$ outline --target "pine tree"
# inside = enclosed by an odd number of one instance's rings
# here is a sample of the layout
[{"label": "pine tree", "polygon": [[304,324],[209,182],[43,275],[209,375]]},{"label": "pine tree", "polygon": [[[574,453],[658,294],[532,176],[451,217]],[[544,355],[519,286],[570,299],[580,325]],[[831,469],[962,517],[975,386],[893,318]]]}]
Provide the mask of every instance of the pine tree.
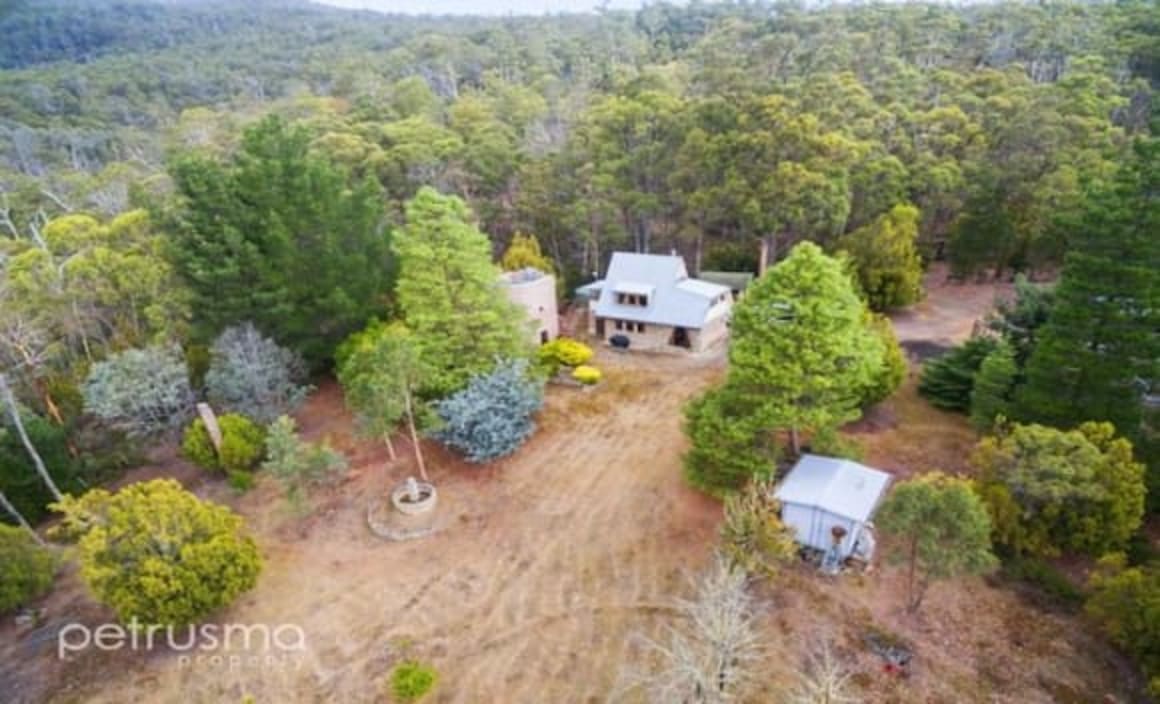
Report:
[{"label": "pine tree", "polygon": [[975,376],[971,394],[970,417],[972,423],[979,431],[986,431],[992,428],[997,418],[1007,413],[1018,370],[1012,347],[1005,342],[1001,343],[985,357]]},{"label": "pine tree", "polygon": [[526,315],[506,298],[499,286],[499,269],[491,263],[491,246],[486,236],[470,223],[468,209],[460,198],[442,195],[426,186],[406,206],[406,223],[394,241],[401,271],[397,287],[397,295],[408,327],[418,341],[421,358],[431,374],[425,380],[423,391],[427,396],[444,396],[462,388],[471,376],[489,370],[498,358],[526,357],[530,352],[524,327]]},{"label": "pine tree", "polygon": [[940,409],[963,412],[969,411],[971,398],[976,376],[983,361],[994,349],[997,343],[992,337],[974,337],[959,346],[936,358],[924,363],[918,387],[918,392],[933,405]]},{"label": "pine tree", "polygon": [[986,326],[1011,346],[1016,364],[1020,371],[1020,376],[1038,341],[1039,332],[1048,319],[1054,304],[1054,286],[1049,284],[1038,284],[1030,282],[1025,275],[1019,274],[1014,280],[1015,295],[1013,300],[999,300],[994,311],[986,319]]},{"label": "pine tree", "polygon": [[1079,220],[1065,224],[1071,248],[1056,294],[1055,304],[1026,369],[1027,382],[1018,395],[1016,406],[1018,418],[1068,428],[1086,420],[1111,421],[1121,433],[1137,441],[1148,434],[1144,424],[1144,394],[1160,375],[1160,238],[1160,139],[1137,143],[1134,160],[1122,168],[1113,184],[1091,190]]},{"label": "pine tree", "polygon": [[228,326],[248,321],[298,353],[314,368],[327,364],[340,341],[386,307],[394,276],[380,188],[371,178],[356,178],[345,169],[310,151],[311,134],[304,128],[271,116],[246,131],[237,155],[224,164],[197,154],[177,158],[170,169],[180,200],[168,219],[173,234],[169,253],[176,270],[192,292],[196,331],[207,342]]},{"label": "pine tree", "polygon": [[797,245],[786,258],[755,282],[734,309],[727,386],[758,416],[765,427],[789,431],[793,452],[798,452],[798,431],[832,427],[859,417],[863,391],[872,386],[883,362],[882,350],[866,322],[866,308],[840,261],[824,254],[816,245],[807,242]]}]

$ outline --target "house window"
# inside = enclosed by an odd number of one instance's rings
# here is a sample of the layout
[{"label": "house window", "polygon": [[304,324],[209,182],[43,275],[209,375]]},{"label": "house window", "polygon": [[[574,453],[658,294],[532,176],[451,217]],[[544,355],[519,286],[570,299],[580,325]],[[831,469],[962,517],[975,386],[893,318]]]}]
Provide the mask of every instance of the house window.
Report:
[{"label": "house window", "polygon": [[636,331],[642,333],[645,331],[645,325],[642,323],[636,323]]},{"label": "house window", "polygon": [[619,320],[615,320],[615,326],[616,330],[623,330],[623,321]]},{"label": "house window", "polygon": [[648,296],[644,294],[635,294],[617,293],[616,302],[621,305],[627,305],[647,307],[648,303]]}]

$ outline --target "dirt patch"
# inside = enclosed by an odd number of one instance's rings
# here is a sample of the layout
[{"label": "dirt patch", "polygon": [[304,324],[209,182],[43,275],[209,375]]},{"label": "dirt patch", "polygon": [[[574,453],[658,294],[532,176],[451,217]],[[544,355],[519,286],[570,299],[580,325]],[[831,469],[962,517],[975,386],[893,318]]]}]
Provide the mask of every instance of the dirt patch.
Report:
[{"label": "dirt patch", "polygon": [[922,358],[955,345],[967,338],[999,300],[1009,299],[1014,293],[1013,283],[1002,282],[963,284],[949,280],[945,265],[935,265],[927,274],[924,280],[926,295],[922,301],[907,309],[891,315],[899,340],[908,350],[912,349]]}]

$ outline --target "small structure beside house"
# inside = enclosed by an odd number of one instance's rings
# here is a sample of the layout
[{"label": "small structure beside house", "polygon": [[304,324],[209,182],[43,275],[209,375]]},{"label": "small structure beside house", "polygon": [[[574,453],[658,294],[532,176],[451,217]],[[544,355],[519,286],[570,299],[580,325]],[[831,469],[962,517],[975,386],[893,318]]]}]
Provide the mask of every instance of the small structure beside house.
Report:
[{"label": "small structure beside house", "polygon": [[750,272],[715,271],[700,271],[697,277],[702,280],[730,288],[734,301],[740,297],[757,276]]},{"label": "small structure beside house", "polygon": [[806,547],[820,551],[824,554],[823,565],[829,560],[836,566],[848,558],[869,562],[873,555],[875,540],[871,518],[884,497],[891,480],[891,475],[850,460],[805,454],[775,489],[774,496],[780,502],[783,523],[795,531],[797,542]]},{"label": "small structure beside house", "polygon": [[653,350],[674,347],[696,352],[704,351],[727,337],[733,298],[728,287],[689,277],[683,257],[672,256],[615,252],[605,278],[577,289],[577,294],[589,300],[588,333],[603,340],[619,336],[628,340],[630,349]]},{"label": "small structure beside house", "polygon": [[501,280],[511,301],[525,309],[534,326],[531,332],[532,339],[535,344],[544,344],[558,337],[559,333],[559,323],[556,294],[556,284],[554,276],[533,268],[527,268],[512,272],[506,272],[501,275]]}]

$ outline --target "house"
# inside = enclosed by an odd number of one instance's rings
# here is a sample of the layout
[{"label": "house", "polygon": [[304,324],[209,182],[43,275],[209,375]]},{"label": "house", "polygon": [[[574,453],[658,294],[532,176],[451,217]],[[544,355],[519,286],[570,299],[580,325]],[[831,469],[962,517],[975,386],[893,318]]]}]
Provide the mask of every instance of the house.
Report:
[{"label": "house", "polygon": [[519,271],[501,273],[501,281],[511,301],[526,310],[529,319],[532,323],[531,338],[535,344],[543,344],[558,337],[559,333],[559,324],[556,294],[556,282],[553,276],[533,268],[526,268]]},{"label": "house", "polygon": [[576,292],[589,300],[588,330],[590,334],[605,341],[618,335],[628,339],[630,349],[684,348],[696,352],[703,351],[726,339],[733,298],[728,287],[689,277],[683,257],[615,252],[605,278],[580,288]]},{"label": "house", "polygon": [[796,533],[796,541],[805,546],[830,554],[836,546],[835,557],[838,562],[852,557],[868,562],[873,555],[875,540],[871,518],[884,496],[891,480],[891,475],[849,460],[805,454],[776,488],[774,496],[780,502],[782,521]]}]

